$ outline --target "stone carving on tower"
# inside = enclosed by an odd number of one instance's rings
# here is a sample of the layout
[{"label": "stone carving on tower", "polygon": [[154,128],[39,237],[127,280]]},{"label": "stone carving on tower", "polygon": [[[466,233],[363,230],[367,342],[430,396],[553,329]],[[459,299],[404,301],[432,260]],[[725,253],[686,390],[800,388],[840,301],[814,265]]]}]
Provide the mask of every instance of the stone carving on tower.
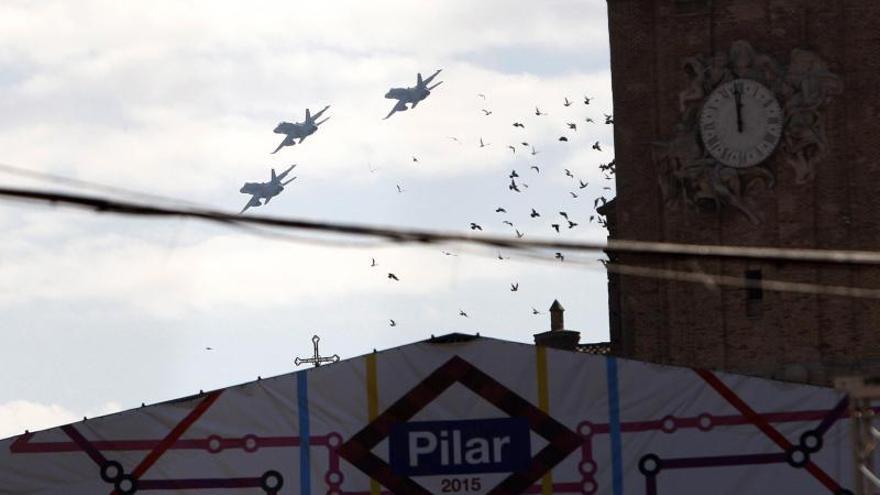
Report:
[{"label": "stone carving on tower", "polygon": [[828,152],[824,109],[831,99],[843,91],[842,80],[829,70],[826,63],[815,53],[801,49],[792,50],[788,67],[781,66],[772,56],[759,53],[745,40],[733,42],[728,51],[720,51],[710,56],[697,55],[683,60],[683,68],[689,80],[686,88],[678,94],[680,117],[668,141],[654,143],[654,161],[658,168],[660,186],[667,206],[712,207],[716,209],[731,207],[743,214],[754,224],[761,223],[761,216],[747,200],[749,191],[756,187],[773,188],[777,173],[766,159],[777,152],[793,170],[796,183],[802,184],[812,180],[816,166]]}]

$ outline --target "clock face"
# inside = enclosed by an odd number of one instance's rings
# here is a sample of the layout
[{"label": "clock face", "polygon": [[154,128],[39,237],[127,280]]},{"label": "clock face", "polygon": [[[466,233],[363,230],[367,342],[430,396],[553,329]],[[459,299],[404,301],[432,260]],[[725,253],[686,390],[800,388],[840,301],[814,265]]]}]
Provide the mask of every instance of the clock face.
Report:
[{"label": "clock face", "polygon": [[700,116],[700,128],[703,144],[712,157],[725,165],[738,168],[750,167],[763,161],[772,154],[779,142],[783,127],[783,117],[781,108],[773,93],[760,83],[746,79],[737,79],[718,86],[709,96],[703,106]]}]

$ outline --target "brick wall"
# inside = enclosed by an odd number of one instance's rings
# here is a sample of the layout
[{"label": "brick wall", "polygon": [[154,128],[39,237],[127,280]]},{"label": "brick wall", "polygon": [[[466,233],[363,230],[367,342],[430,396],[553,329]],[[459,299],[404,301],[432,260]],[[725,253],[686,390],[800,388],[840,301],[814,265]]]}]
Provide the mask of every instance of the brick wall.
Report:
[{"label": "brick wall", "polygon": [[[880,250],[880,5],[873,0],[608,0],[615,116],[615,147],[618,171],[613,238],[709,244]],[[678,95],[689,83],[681,62],[687,57],[727,50],[735,40],[747,40],[757,50],[788,66],[792,49],[807,49],[820,55],[843,81],[845,91],[825,107],[828,153],[815,167],[815,178],[800,184],[778,148],[767,163],[776,175],[775,187],[752,186],[747,194],[749,204],[763,219],[757,226],[730,206],[716,210],[667,206],[660,189],[657,164],[651,159],[654,142],[669,140],[680,117]],[[616,307],[613,347],[618,354],[644,360],[822,383],[839,373],[880,370],[880,301],[766,291],[760,294],[737,288],[719,288],[622,276],[613,278]],[[743,278],[748,270],[760,272],[763,279],[880,288],[880,269],[734,261],[668,259],[620,255],[620,263],[705,272]]]}]

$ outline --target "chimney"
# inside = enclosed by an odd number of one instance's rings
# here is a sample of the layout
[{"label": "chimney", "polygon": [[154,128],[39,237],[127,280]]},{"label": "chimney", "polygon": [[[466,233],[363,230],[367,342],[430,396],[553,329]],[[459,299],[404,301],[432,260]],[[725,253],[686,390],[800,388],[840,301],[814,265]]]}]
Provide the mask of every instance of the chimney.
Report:
[{"label": "chimney", "polygon": [[579,332],[571,330],[564,329],[564,307],[555,299],[549,310],[551,318],[550,331],[534,334],[534,340],[536,345],[549,347],[566,350],[575,350],[579,342],[580,336]]}]

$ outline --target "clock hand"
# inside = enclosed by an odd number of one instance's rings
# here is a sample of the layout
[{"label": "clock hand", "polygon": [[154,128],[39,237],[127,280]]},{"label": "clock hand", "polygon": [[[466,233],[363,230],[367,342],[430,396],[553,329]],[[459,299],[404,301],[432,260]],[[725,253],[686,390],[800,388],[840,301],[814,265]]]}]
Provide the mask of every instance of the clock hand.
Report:
[{"label": "clock hand", "polygon": [[743,133],[742,108],[742,99],[741,88],[740,84],[734,84],[734,91],[735,101],[737,116],[737,129],[739,133]]}]

